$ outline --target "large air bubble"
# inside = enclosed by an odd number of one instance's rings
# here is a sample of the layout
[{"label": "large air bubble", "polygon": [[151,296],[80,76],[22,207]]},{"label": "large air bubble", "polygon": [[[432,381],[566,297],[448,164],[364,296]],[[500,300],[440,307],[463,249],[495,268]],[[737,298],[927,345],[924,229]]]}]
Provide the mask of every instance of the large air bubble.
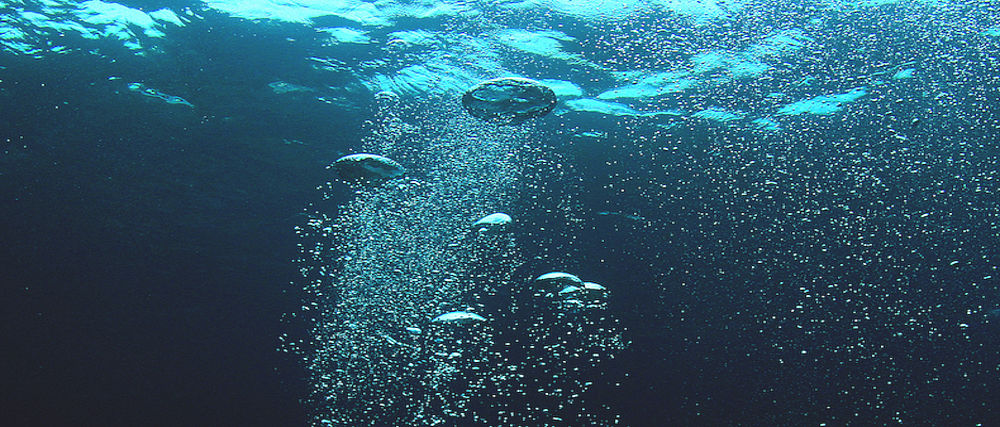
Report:
[{"label": "large air bubble", "polygon": [[473,224],[473,227],[477,229],[481,232],[491,231],[492,230],[496,231],[501,230],[511,223],[512,219],[510,216],[504,213],[493,213],[495,214],[488,215],[480,219]]},{"label": "large air bubble", "polygon": [[402,176],[406,170],[397,162],[389,158],[372,154],[360,153],[345,156],[338,159],[333,163],[332,167],[336,169],[343,180],[353,182],[380,182],[385,180]]},{"label": "large air bubble", "polygon": [[573,286],[581,289],[584,285],[584,282],[578,277],[572,274],[561,272],[550,272],[537,277],[534,281],[534,286],[539,290],[549,292],[555,292],[563,289],[567,286]]},{"label": "large air bubble", "polygon": [[485,322],[487,319],[477,314],[465,311],[454,311],[437,316],[432,321],[432,323],[452,324],[461,325],[466,325],[481,322]]},{"label": "large air bubble", "polygon": [[552,89],[536,81],[523,78],[508,77],[484,81],[466,91],[462,99],[462,104],[471,115],[480,119],[500,123],[509,124],[518,123],[528,119],[542,117],[553,110],[557,101],[556,96]]}]

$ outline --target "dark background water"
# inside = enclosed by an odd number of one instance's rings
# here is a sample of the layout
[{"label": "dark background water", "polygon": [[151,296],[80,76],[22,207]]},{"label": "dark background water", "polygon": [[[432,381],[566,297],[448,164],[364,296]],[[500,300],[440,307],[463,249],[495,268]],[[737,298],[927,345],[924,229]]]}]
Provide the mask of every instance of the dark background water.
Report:
[{"label": "dark background water", "polygon": [[[216,93],[221,103],[194,111],[183,106],[169,106],[128,92],[123,81],[109,81],[105,62],[76,54],[44,61],[6,58],[0,89],[1,192],[0,267],[2,273],[3,396],[0,400],[5,425],[294,425],[304,423],[304,412],[296,400],[305,394],[302,370],[291,356],[276,351],[279,335],[303,326],[279,320],[301,304],[294,282],[297,239],[291,226],[301,224],[300,210],[318,198],[314,188],[328,179],[325,162],[352,135],[335,131],[309,139],[318,145],[285,144],[281,138],[295,138],[298,129],[325,130],[357,127],[353,118],[341,111],[311,122],[310,111],[290,111],[246,101],[257,95],[246,90],[242,74],[232,76],[223,70],[203,71],[204,86],[196,89]],[[197,83],[185,82],[186,93],[195,90]]]}]

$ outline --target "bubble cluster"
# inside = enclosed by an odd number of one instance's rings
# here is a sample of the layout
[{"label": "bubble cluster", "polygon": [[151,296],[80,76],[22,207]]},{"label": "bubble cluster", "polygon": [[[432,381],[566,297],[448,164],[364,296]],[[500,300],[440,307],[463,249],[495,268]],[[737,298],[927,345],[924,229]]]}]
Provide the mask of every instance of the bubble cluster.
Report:
[{"label": "bubble cluster", "polygon": [[[399,109],[383,108],[371,126],[372,134],[362,149],[392,158],[407,166],[407,175],[376,186],[354,186],[354,198],[339,208],[338,214],[315,211],[307,225],[297,230],[304,240],[302,269],[309,298],[306,312],[315,323],[307,364],[312,377],[314,422],[324,425],[538,425],[557,422],[609,422],[607,414],[588,410],[583,396],[594,382],[593,368],[625,347],[621,332],[599,307],[566,307],[565,299],[539,298],[519,269],[525,262],[508,214],[495,212],[524,198],[523,167],[527,160],[544,154],[537,147],[537,131],[529,126],[503,127],[478,122],[454,106],[405,117]],[[347,183],[331,182],[331,191]],[[397,132],[403,125],[417,132]]]}]

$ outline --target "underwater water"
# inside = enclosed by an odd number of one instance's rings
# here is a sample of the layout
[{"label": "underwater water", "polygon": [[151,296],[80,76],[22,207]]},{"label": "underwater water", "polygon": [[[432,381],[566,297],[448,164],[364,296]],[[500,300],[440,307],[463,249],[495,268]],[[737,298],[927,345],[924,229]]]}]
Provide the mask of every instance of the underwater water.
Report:
[{"label": "underwater water", "polygon": [[993,1],[427,0],[0,1],[0,333],[4,371],[0,411],[1,425],[292,425],[343,426],[1000,425],[1000,176],[1000,3]]}]

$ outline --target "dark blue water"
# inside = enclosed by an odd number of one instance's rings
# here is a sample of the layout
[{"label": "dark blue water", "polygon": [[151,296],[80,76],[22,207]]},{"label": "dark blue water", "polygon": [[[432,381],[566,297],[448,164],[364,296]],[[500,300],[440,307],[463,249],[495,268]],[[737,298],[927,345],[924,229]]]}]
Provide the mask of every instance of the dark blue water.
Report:
[{"label": "dark blue water", "polygon": [[[534,414],[521,424],[722,425],[998,425],[994,402],[1000,397],[1000,251],[997,38],[995,2],[928,3],[903,1],[882,3],[704,3],[693,12],[654,2],[624,2],[596,16],[573,7],[575,2],[441,3],[475,13],[427,14],[380,5],[383,16],[362,18],[339,9],[355,2],[312,5],[309,21],[279,15],[269,2],[256,5],[273,16],[244,15],[229,3],[122,2],[137,11],[174,10],[183,26],[158,18],[150,28],[129,20],[128,32],[96,36],[34,18],[105,30],[112,21],[86,21],[72,11],[98,10],[99,4],[0,2],[0,293],[3,376],[0,425],[297,425],[317,422],[324,410],[308,361],[323,344],[310,341],[319,316],[301,307],[317,301],[304,287],[302,252],[318,241],[294,232],[318,212],[335,218],[356,195],[325,166],[369,143],[381,117],[372,97],[380,89],[400,94],[399,118],[427,130],[430,110],[456,113],[461,90],[481,79],[517,74],[555,86],[561,102],[554,113],[523,125],[534,133],[506,208],[515,218],[516,260],[481,270],[522,284],[547,271],[565,270],[611,288],[604,317],[628,344],[573,374],[592,382],[576,404],[551,410],[561,421]],[[556,407],[565,401],[529,392],[468,400],[480,419],[449,418],[449,425],[500,425],[495,408]],[[416,179],[429,179],[434,149],[405,151],[429,138],[407,133],[399,149]],[[406,425],[410,400],[399,398],[379,416],[356,420],[358,425]],[[522,311],[498,322],[498,342],[524,340],[513,326],[531,317]],[[525,368],[527,385],[545,384],[552,370]],[[542,359],[545,354],[527,346],[506,356]],[[483,300],[498,311],[513,292]],[[301,353],[289,352],[283,342],[300,340]],[[419,29],[434,33],[432,43],[412,35]],[[324,264],[338,271],[334,246]],[[455,130],[434,129],[442,140]]]},{"label": "dark blue water", "polygon": [[293,206],[306,204],[310,189],[291,184],[322,180],[322,163],[309,168],[306,154],[277,153],[263,146],[246,151],[249,129],[207,120],[188,111],[163,111],[141,98],[119,97],[105,85],[92,60],[74,55],[42,64],[32,61],[9,61],[3,81],[3,218],[4,323],[6,379],[4,390],[5,423],[13,425],[214,424],[245,423],[275,425],[302,418],[296,402],[301,387],[296,365],[275,352],[276,336],[286,328],[279,321],[281,314],[298,306],[297,295],[286,285],[295,270],[287,261],[294,252],[295,238],[288,231],[295,220]]}]

